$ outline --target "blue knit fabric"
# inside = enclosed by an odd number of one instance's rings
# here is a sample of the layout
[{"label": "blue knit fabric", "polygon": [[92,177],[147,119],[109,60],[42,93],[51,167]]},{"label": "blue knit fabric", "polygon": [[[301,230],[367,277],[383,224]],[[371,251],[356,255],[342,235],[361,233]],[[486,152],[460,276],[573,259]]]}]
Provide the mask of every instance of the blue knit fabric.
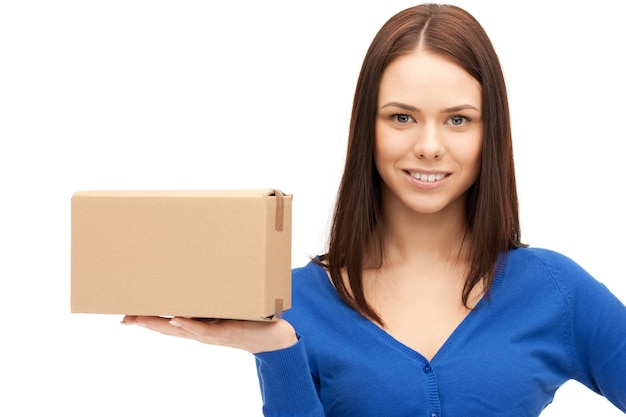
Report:
[{"label": "blue knit fabric", "polygon": [[293,270],[293,307],[284,316],[295,328],[301,338],[292,348],[256,355],[265,417],[417,417],[458,417],[462,416],[501,417],[536,417],[552,401],[555,391],[569,379],[575,379],[608,399],[626,413],[626,307],[609,290],[570,259],[556,252],[537,248],[515,249],[501,257],[503,268],[494,281],[488,298],[484,298],[456,329],[431,361],[392,337],[378,326],[361,316],[341,301],[323,269],[314,263]]}]

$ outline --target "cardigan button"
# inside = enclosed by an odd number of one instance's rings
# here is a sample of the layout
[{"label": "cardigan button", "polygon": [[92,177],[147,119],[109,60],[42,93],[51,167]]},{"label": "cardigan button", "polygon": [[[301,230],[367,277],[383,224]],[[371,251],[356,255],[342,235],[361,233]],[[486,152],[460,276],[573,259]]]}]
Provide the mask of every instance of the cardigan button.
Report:
[{"label": "cardigan button", "polygon": [[428,364],[423,367],[423,369],[424,373],[428,374],[429,373],[432,371],[432,367]]}]

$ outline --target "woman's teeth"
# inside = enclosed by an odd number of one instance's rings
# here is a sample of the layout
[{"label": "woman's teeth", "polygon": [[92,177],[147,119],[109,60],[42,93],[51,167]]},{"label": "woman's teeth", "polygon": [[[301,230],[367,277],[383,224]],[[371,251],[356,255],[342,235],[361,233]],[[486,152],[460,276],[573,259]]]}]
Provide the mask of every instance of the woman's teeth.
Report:
[{"label": "woman's teeth", "polygon": [[436,174],[426,174],[415,172],[410,175],[419,180],[429,182],[433,182],[438,181],[445,177],[445,174],[438,173]]}]

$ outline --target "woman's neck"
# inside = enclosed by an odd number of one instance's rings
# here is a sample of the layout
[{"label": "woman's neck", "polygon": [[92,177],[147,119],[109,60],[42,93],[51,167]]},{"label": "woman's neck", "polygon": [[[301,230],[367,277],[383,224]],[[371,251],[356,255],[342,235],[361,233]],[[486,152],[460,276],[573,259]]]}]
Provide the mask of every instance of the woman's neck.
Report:
[{"label": "woman's neck", "polygon": [[382,245],[385,263],[411,263],[430,264],[443,262],[456,264],[464,259],[464,244],[468,232],[464,205],[456,204],[448,207],[444,210],[433,214],[416,213],[409,210],[383,210],[379,227],[380,242]]}]

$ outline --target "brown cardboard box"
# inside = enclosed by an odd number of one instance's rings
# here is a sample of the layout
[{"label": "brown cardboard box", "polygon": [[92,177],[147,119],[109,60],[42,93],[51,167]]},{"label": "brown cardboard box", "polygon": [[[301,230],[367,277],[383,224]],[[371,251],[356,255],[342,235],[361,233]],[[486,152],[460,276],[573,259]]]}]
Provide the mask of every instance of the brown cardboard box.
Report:
[{"label": "brown cardboard box", "polygon": [[291,196],[274,189],[254,189],[250,190],[129,191],[84,191],[73,193],[71,203],[71,313],[90,313],[201,317],[258,320],[268,320],[291,307]]}]

